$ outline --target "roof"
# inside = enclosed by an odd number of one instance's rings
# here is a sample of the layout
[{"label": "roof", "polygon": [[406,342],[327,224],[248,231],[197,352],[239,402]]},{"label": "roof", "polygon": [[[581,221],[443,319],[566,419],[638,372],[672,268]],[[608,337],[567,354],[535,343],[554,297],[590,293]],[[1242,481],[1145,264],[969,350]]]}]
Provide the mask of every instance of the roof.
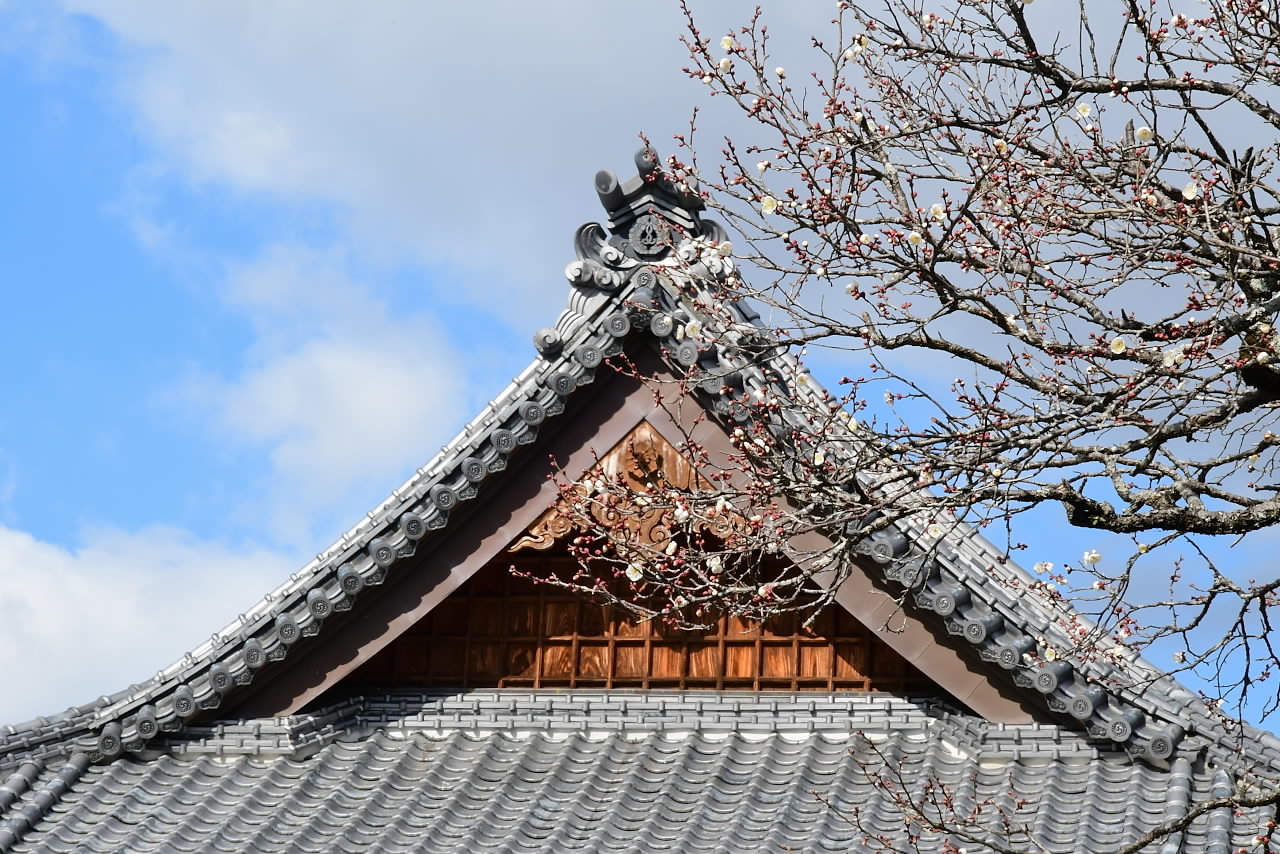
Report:
[{"label": "roof", "polygon": [[[141,804],[155,787],[155,834],[165,822],[218,823],[219,792],[278,791],[313,835],[334,832],[303,790],[336,774],[398,790],[391,767],[402,758],[423,773],[437,761],[442,774],[482,755],[511,769],[533,757],[582,750],[581,766],[611,780],[629,761],[646,768],[666,749],[662,731],[635,743],[624,730],[603,740],[567,735],[549,718],[533,716],[527,730],[409,726],[416,712],[379,736],[362,716],[380,705],[287,720],[247,721],[229,712],[255,689],[280,679],[309,647],[344,630],[343,614],[379,600],[378,588],[406,582],[405,568],[445,550],[462,525],[488,524],[495,497],[534,445],[568,428],[556,420],[587,397],[586,387],[609,376],[607,358],[624,350],[645,351],[675,374],[710,379],[696,384],[696,399],[717,418],[721,437],[751,417],[755,392],[781,398],[790,424],[809,424],[831,401],[791,353],[766,333],[749,304],[721,302],[716,285],[734,269],[715,249],[724,231],[700,215],[700,202],[665,179],[651,150],[637,156],[638,175],[623,182],[603,171],[595,183],[609,216],[609,231],[590,223],[576,234],[577,259],[566,267],[571,296],[556,325],[535,334],[536,359],[446,446],[349,532],[204,644],[145,682],[52,716],[0,729],[0,807],[0,850],[57,850],[58,828],[79,828],[85,839],[142,831],[105,820],[106,804]],[[1200,699],[1124,646],[1103,640],[1098,655],[1066,662],[1027,654],[1072,646],[1066,631],[1080,616],[974,530],[959,525],[939,544],[909,518],[864,538],[859,562],[868,584],[894,595],[875,600],[905,611],[981,668],[981,679],[999,683],[1036,708],[1042,727],[982,730],[1001,753],[1025,758],[1025,744],[1052,743],[1049,763],[1028,764],[1017,785],[1048,799],[1090,792],[1079,808],[1087,813],[1117,799],[1126,803],[1126,826],[1144,827],[1155,799],[1173,804],[1183,788],[1192,799],[1225,786],[1263,786],[1280,779],[1280,741],[1267,732],[1231,725]],[[698,723],[680,743],[703,745],[666,770],[674,803],[700,750],[734,768],[736,751],[770,762],[792,748],[762,748],[746,730],[720,742],[699,704]],[[971,771],[988,774],[981,752],[942,759],[947,742],[921,722],[918,743],[900,734],[894,747],[960,780]],[[676,835],[685,840],[717,839],[717,810],[700,801]],[[806,740],[802,760],[844,768],[834,756],[853,744],[852,723],[836,725],[847,743],[827,753],[827,731]],[[292,729],[328,732],[312,757],[262,746]],[[797,819],[811,848],[835,827],[824,819]],[[696,318],[705,326],[702,342],[678,336],[679,325]],[[1212,815],[1187,839],[1208,851]],[[610,807],[600,827],[626,827],[620,807]],[[1066,744],[1093,763],[1086,772],[1067,762]],[[533,829],[544,813],[511,811]],[[406,807],[405,827],[422,826],[416,807]],[[886,700],[865,700],[877,714],[889,714]],[[762,797],[796,791],[770,782]],[[497,814],[465,832],[486,834]],[[237,726],[256,734],[233,746]],[[651,742],[656,753],[648,758],[631,752]],[[105,841],[77,850],[120,850]],[[251,821],[248,812],[234,810],[233,825]],[[1083,817],[1073,827],[1097,832]],[[940,720],[917,709],[914,720]],[[714,786],[694,798],[717,798]],[[81,826],[96,814],[101,828]],[[670,832],[654,819],[654,834]]]},{"label": "roof", "polygon": [[[437,854],[485,851],[736,852],[865,850],[864,838],[880,834],[901,844],[913,829],[888,788],[875,782],[876,773],[900,775],[916,799],[932,784],[953,794],[962,813],[978,806],[973,829],[1025,847],[1029,840],[1049,851],[1104,851],[1118,847],[1234,782],[1225,774],[1180,759],[1165,772],[1057,725],[997,725],[941,706],[878,695],[624,694],[552,694],[506,691],[449,697],[393,696],[363,699],[305,716],[194,727],[141,756],[83,769],[73,786],[37,812],[40,819],[13,852],[429,852]],[[1265,815],[1222,808],[1207,812],[1172,842],[1180,852],[1224,852],[1249,845]],[[58,784],[59,762],[39,769],[14,809],[33,807]],[[919,850],[939,851],[947,837],[925,833]]]}]

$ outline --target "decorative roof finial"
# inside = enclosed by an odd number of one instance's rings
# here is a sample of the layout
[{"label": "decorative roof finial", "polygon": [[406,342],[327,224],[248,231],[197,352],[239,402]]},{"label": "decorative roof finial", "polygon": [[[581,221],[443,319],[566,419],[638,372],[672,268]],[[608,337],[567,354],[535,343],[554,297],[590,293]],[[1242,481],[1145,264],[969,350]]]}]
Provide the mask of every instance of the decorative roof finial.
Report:
[{"label": "decorative roof finial", "polygon": [[674,244],[691,237],[711,236],[708,225],[700,220],[698,213],[706,207],[694,187],[676,184],[660,167],[660,159],[654,148],[645,145],[634,156],[638,174],[622,183],[612,170],[600,170],[595,177],[595,186],[601,202],[609,215],[608,227],[615,237],[611,242],[628,256],[641,261],[658,260],[668,254]]}]

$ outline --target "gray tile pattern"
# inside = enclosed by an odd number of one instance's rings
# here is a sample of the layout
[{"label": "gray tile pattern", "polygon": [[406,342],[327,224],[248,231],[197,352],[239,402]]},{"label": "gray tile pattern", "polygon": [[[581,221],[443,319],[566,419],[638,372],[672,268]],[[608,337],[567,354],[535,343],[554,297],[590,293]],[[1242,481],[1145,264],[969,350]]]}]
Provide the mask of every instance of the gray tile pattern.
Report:
[{"label": "gray tile pattern", "polygon": [[[620,351],[625,337],[641,335],[678,371],[697,365],[715,377],[733,375],[737,391],[718,381],[700,384],[698,394],[729,426],[742,415],[742,401],[759,392],[793,402],[783,419],[799,422],[825,407],[826,392],[813,383],[795,356],[765,337],[748,305],[727,306],[731,320],[708,316],[705,309],[716,281],[731,273],[730,261],[690,243],[680,247],[694,277],[633,243],[630,228],[660,208],[691,231],[713,241],[725,238],[720,226],[697,217],[697,203],[651,179],[654,162],[637,160],[641,174],[604,192],[612,236],[596,225],[583,226],[575,239],[579,258],[565,270],[573,286],[568,304],[555,326],[534,336],[539,357],[434,458],[326,551],[203,645],[147,682],[51,717],[0,728],[0,774],[28,759],[48,760],[80,751],[99,761],[142,748],[159,733],[182,730],[188,720],[216,709],[241,686],[283,664],[292,646],[320,633],[331,613],[348,609],[367,586],[385,583],[400,559],[428,548],[466,504],[501,479],[509,456],[535,441],[544,421],[564,411],[566,399],[591,382],[602,358]],[[1060,640],[1058,628],[1074,619],[1069,607],[1036,592],[1033,579],[971,529],[956,529],[941,548],[917,555],[921,532],[903,524],[889,560],[876,562],[877,549],[868,547],[868,568],[913,591],[919,612],[973,646],[975,655],[1002,665],[1008,677],[1062,717],[1078,706],[1080,724],[1158,762],[1171,758],[1185,734],[1199,740],[1187,748],[1218,750],[1225,762],[1231,749],[1218,747],[1229,735],[1207,706],[1122,647],[1103,651],[1104,666],[1086,662],[1054,679],[1051,689],[1036,688],[1040,672],[1022,664],[1022,651]],[[720,344],[701,348],[679,338],[679,326],[697,316]],[[1280,741],[1258,731],[1246,736],[1270,765],[1280,766]],[[968,591],[967,600],[945,614],[938,593],[958,587]],[[972,627],[992,619],[1002,628],[974,633]],[[907,565],[918,567],[917,577],[903,576]]]},{"label": "gray tile pattern", "polygon": [[[556,325],[535,336],[538,357],[447,446],[350,531],[210,640],[146,682],[49,717],[0,729],[0,853],[6,850],[70,808],[112,802],[111,775],[141,774],[184,780],[182,791],[203,792],[199,779],[253,788],[250,771],[263,762],[267,779],[299,785],[332,764],[337,775],[363,773],[361,761],[348,760],[351,743],[373,744],[375,737],[332,721],[334,739],[307,728],[312,756],[270,757],[257,736],[242,736],[240,749],[222,740],[238,726],[230,723],[218,737],[190,724],[208,718],[243,685],[285,666],[291,648],[322,632],[329,615],[349,608],[367,587],[392,580],[402,558],[432,548],[443,530],[476,498],[500,483],[509,458],[528,446],[594,378],[601,359],[619,351],[628,337],[641,337],[678,371],[694,365],[735,379],[731,395],[721,382],[700,383],[699,398],[730,428],[743,414],[742,399],[761,391],[792,403],[782,418],[801,422],[827,398],[792,354],[765,337],[748,305],[727,306],[731,321],[709,317],[705,310],[715,280],[728,273],[727,261],[692,250],[694,279],[628,245],[630,228],[655,205],[713,241],[724,237],[718,226],[699,218],[690,201],[660,192],[662,184],[638,176],[610,189],[610,234],[593,225],[577,234],[578,259],[566,269],[573,291]],[[1047,718],[1071,723],[1110,751],[1121,745],[1146,766],[1106,752],[1093,761],[1096,771],[1067,770],[1061,731],[1011,730],[1020,744],[1047,746],[1051,782],[1027,780],[1031,790],[1075,797],[1084,785],[1101,807],[1110,801],[1111,775],[1136,786],[1163,780],[1176,792],[1186,777],[1188,797],[1210,790],[1208,770],[1189,778],[1177,770],[1197,765],[1261,784],[1280,778],[1280,739],[1252,728],[1233,728],[1171,678],[1119,645],[1055,674],[1024,663],[1020,651],[1060,642],[1061,627],[1074,619],[1070,606],[1035,589],[1033,578],[971,529],[954,530],[940,548],[921,555],[921,531],[903,522],[885,561],[869,542],[865,567],[911,593],[912,607],[991,663],[992,678],[1006,678],[1043,702]],[[751,726],[775,740],[776,716],[763,721],[740,708],[720,719],[704,708],[694,715],[706,744],[721,744],[711,734],[727,731],[729,743],[756,744]],[[476,728],[485,746],[480,754],[458,753],[447,767],[480,755],[514,762],[535,735],[489,734]],[[445,727],[436,734],[396,724],[432,757],[442,757],[445,743],[470,744],[462,729]],[[530,712],[547,744],[583,738],[573,724]],[[672,332],[689,319],[699,319],[718,345],[702,348]],[[588,738],[581,747],[584,765],[615,762]],[[1225,839],[1221,814],[1186,838]],[[968,600],[948,614],[943,591],[966,590]],[[1142,816],[1156,806],[1132,794],[1123,802]],[[671,784],[686,807],[708,796]],[[133,832],[116,820],[103,820],[103,834]],[[246,724],[262,734],[296,722]],[[1037,816],[1049,839],[1060,816]],[[923,767],[953,767],[940,753]],[[197,760],[199,743],[213,745],[205,762]],[[1009,746],[985,729],[978,740]],[[1067,820],[1074,832],[1101,832]],[[197,804],[202,811],[217,810],[215,799]],[[119,850],[105,842],[81,850]],[[1000,625],[999,631],[976,631],[978,625]]]},{"label": "gray tile pattern", "polygon": [[[1035,843],[1052,852],[1097,852],[1114,848],[1158,824],[1178,797],[1201,801],[1214,789],[1215,771],[1181,760],[1165,771],[1053,725],[998,726],[931,704],[871,696],[593,694],[583,695],[491,692],[450,698],[390,697],[355,703],[314,716],[196,728],[188,740],[173,737],[145,758],[128,757],[88,769],[12,852],[432,852],[813,852],[861,850],[869,832],[901,845],[916,831],[884,788],[868,778],[867,767],[896,772],[917,797],[930,782],[954,796],[957,812],[973,814],[978,833],[995,833],[1007,817],[1015,844]],[[1264,815],[1248,813],[1204,816],[1176,841],[1181,852],[1214,852],[1248,843]],[[941,851],[945,835],[923,833],[920,850]],[[956,839],[971,852],[984,848]]]},{"label": "gray tile pattern", "polygon": [[[600,359],[618,351],[627,337],[642,336],[679,372],[692,363],[713,376],[732,377],[735,390],[718,381],[698,384],[701,401],[730,426],[742,415],[742,401],[762,392],[793,403],[782,418],[801,423],[808,412],[825,411],[826,392],[814,384],[794,355],[768,338],[748,305],[728,305],[729,320],[707,316],[715,281],[730,273],[729,260],[686,243],[679,251],[693,259],[692,276],[630,243],[630,228],[656,207],[709,240],[723,239],[722,229],[680,206],[697,204],[638,175],[604,193],[612,236],[595,224],[580,228],[576,241],[579,258],[565,271],[572,284],[570,301],[555,326],[534,336],[539,356],[445,448],[338,541],[207,642],[147,682],[50,717],[0,728],[0,775],[31,759],[48,761],[82,751],[98,762],[144,746],[159,733],[181,731],[193,717],[208,715],[244,685],[284,664],[291,648],[322,632],[329,615],[349,608],[367,587],[388,581],[401,558],[432,547],[440,532],[476,498],[499,481],[510,456],[535,441],[544,423],[564,411],[566,399],[593,381]],[[1225,763],[1242,742],[1253,758],[1280,769],[1280,740],[1256,730],[1233,733],[1200,700],[1124,647],[1104,644],[1098,659],[1067,666],[1044,686],[1043,671],[1023,663],[1022,653],[1049,643],[1067,647],[1061,628],[1075,618],[1068,604],[1041,594],[1032,578],[971,529],[957,528],[938,549],[920,549],[921,532],[906,522],[882,536],[891,540],[888,561],[869,541],[866,562],[869,571],[882,573],[889,584],[909,587],[917,612],[973,647],[973,655],[991,661],[993,678],[1009,678],[1062,720],[1074,715],[1082,727],[1155,761],[1167,761],[1177,752],[1213,751]],[[679,324],[697,317],[719,344],[700,348],[678,338]],[[939,596],[959,588],[967,594],[958,605],[955,597]]]}]

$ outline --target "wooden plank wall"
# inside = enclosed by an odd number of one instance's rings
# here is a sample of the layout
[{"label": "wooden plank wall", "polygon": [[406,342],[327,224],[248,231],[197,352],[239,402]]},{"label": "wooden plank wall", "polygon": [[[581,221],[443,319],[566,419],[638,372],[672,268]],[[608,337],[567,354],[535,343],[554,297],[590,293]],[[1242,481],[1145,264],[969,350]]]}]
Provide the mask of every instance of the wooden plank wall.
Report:
[{"label": "wooden plank wall", "polygon": [[552,553],[505,554],[478,573],[433,612],[346,678],[345,690],[459,690],[506,687],[538,688],[733,689],[802,691],[875,690],[899,693],[941,693],[935,685],[837,605],[831,608],[806,630],[793,617],[775,620],[763,626],[724,616],[712,632],[677,632],[652,623],[638,623],[622,614],[559,589],[513,577],[507,569],[514,563],[535,573],[565,567],[568,557]]}]

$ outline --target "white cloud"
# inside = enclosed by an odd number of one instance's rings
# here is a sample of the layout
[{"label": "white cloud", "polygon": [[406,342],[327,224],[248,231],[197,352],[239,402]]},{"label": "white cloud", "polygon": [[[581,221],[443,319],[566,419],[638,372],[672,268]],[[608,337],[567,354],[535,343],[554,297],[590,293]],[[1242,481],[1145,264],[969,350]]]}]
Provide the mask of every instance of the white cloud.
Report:
[{"label": "white cloud", "polygon": [[[550,7],[513,0],[445,4],[395,0],[357,6],[293,1],[158,4],[144,0],[63,0],[68,9],[92,16],[133,50],[118,87],[162,161],[192,181],[230,187],[246,194],[334,204],[363,248],[459,271],[457,286],[438,295],[478,304],[524,331],[531,312],[547,312],[565,290],[558,272],[570,258],[570,236],[583,220],[600,216],[591,181],[596,168],[608,167],[627,174],[642,130],[664,151],[674,150],[671,134],[687,132],[692,105],[712,108],[710,117],[737,112],[706,101],[704,87],[687,80],[682,18],[675,3],[608,4],[562,0]],[[798,5],[770,10],[773,49],[806,43],[813,16]],[[702,26],[719,33],[750,18],[740,2],[697,3]],[[708,151],[717,151],[722,122],[707,132]],[[504,288],[503,300],[491,301],[494,287]]]},{"label": "white cloud", "polygon": [[254,603],[244,591],[268,592],[302,562],[297,558],[261,548],[203,541],[178,529],[154,528],[136,532],[102,529],[87,532],[76,549],[42,542],[27,533],[0,526],[0,622],[11,645],[5,660],[5,690],[0,693],[0,723],[16,723],[63,710],[145,680],[205,640]]},{"label": "white cloud", "polygon": [[264,515],[275,536],[286,542],[315,541],[317,517],[357,513],[347,504],[359,486],[372,485],[379,500],[465,422],[473,405],[465,386],[465,372],[437,321],[425,315],[394,313],[374,286],[349,275],[344,253],[281,245],[230,271],[225,300],[250,319],[256,333],[241,370],[224,377],[204,375],[185,382],[179,399],[198,412],[212,414],[216,438],[266,448],[272,465],[259,492],[245,511]]},{"label": "white cloud", "polygon": [[[700,93],[679,71],[688,61],[676,39],[680,25],[676,7],[629,9],[575,0],[558,4],[554,14],[526,3],[434,4],[395,0],[357,7],[297,2],[172,5],[129,0],[67,0],[68,8],[93,16],[136,51],[119,90],[162,157],[194,181],[229,186],[244,193],[334,203],[364,245],[422,262],[506,277],[510,293],[491,309],[519,322],[565,288],[557,273],[568,259],[572,228],[597,213],[590,178],[601,165],[628,171],[640,130],[652,131],[659,143],[686,126],[691,99]],[[454,291],[448,296],[487,301],[489,294]]]}]

